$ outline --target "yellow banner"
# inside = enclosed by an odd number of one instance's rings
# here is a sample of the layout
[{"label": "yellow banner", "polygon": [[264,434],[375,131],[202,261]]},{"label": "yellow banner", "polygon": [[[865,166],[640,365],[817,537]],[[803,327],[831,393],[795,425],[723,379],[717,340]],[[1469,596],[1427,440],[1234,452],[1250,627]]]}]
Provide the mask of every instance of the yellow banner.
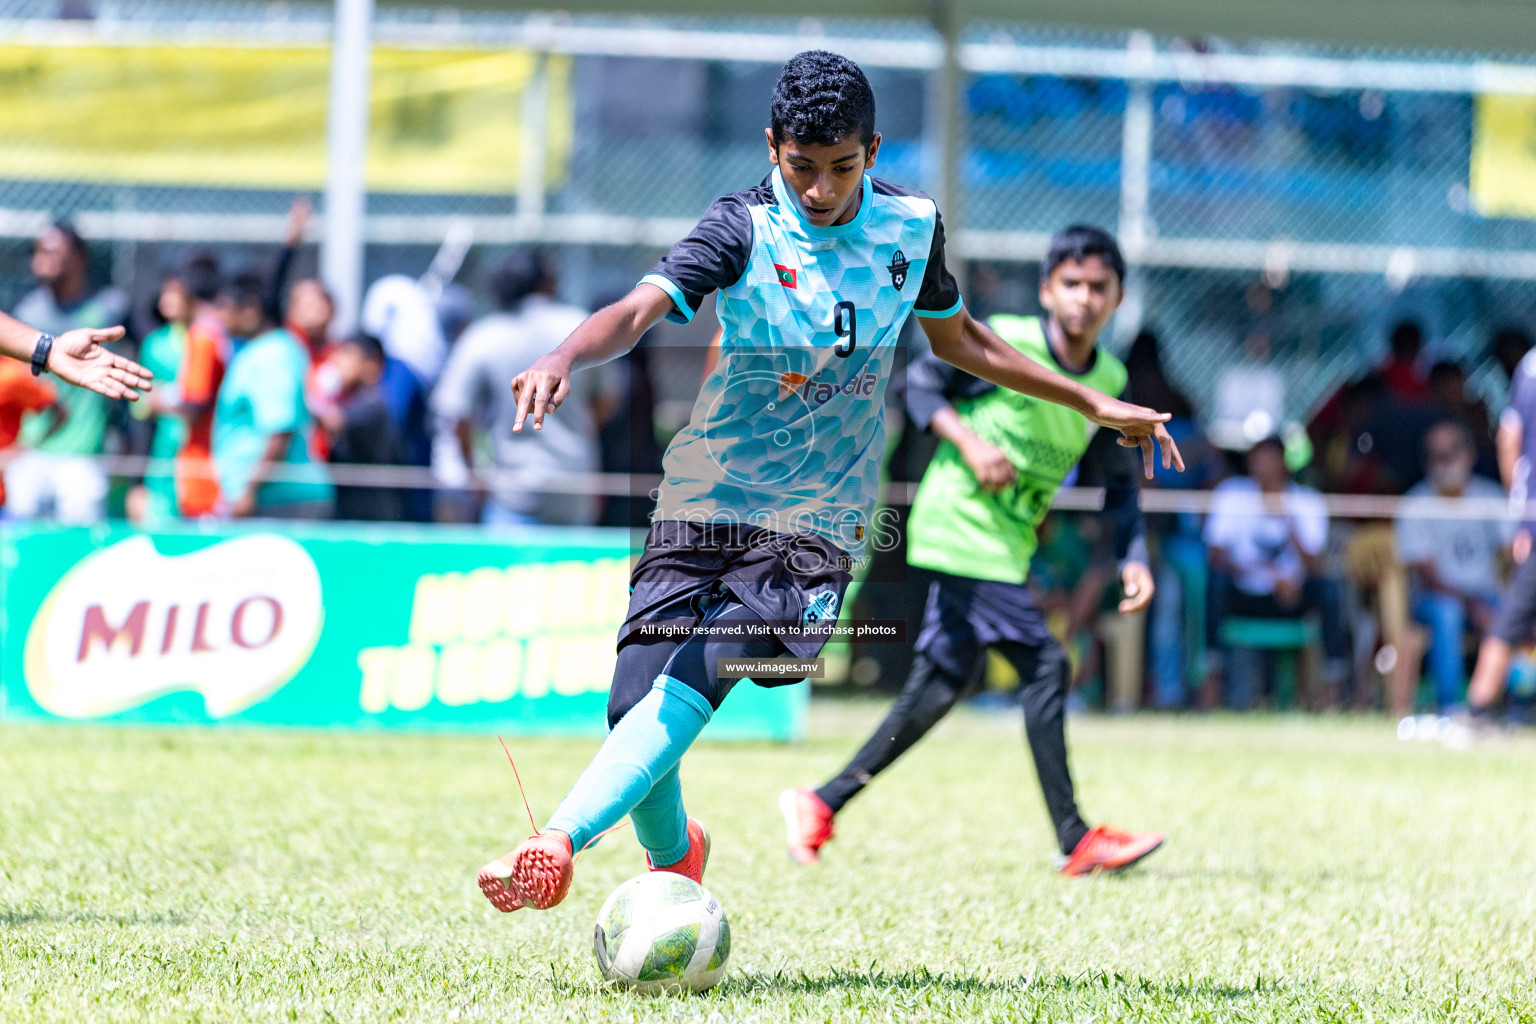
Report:
[{"label": "yellow banner", "polygon": [[1476,98],[1470,178],[1470,190],[1474,208],[1483,216],[1536,218],[1536,96],[1482,95]]},{"label": "yellow banner", "polygon": [[[330,53],[321,48],[0,45],[0,178],[275,189],[318,189],[324,184]],[[523,92],[535,69],[537,56],[525,51],[429,51],[379,48],[373,53],[367,179],[370,191],[442,193],[513,194],[517,188],[521,156]],[[551,57],[549,63],[547,169],[551,185],[563,177],[573,135],[569,58]]]}]

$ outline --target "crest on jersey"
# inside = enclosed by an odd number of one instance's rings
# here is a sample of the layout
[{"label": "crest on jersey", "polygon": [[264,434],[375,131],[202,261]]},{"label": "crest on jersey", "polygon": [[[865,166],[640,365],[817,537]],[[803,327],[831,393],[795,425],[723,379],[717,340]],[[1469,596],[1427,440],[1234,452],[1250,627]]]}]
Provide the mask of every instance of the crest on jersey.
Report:
[{"label": "crest on jersey", "polygon": [[784,287],[790,289],[797,289],[797,273],[795,269],[775,263],[774,266],[778,282]]},{"label": "crest on jersey", "polygon": [[904,287],[910,263],[905,257],[902,251],[898,249],[894,254],[891,262],[887,268],[890,272],[893,286],[899,291]]},{"label": "crest on jersey", "polygon": [[802,627],[813,628],[835,620],[838,606],[838,596],[834,591],[824,590],[810,597],[805,607],[802,617]]}]

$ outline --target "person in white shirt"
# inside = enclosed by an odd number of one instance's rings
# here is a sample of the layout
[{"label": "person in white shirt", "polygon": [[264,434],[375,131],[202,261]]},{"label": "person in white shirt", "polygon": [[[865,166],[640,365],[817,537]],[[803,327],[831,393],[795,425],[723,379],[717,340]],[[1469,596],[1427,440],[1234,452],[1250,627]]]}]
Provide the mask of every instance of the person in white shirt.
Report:
[{"label": "person in white shirt", "polygon": [[573,474],[598,472],[597,430],[617,403],[608,369],[599,366],[572,378],[572,395],[560,418],[547,420],[541,430],[513,432],[519,405],[507,382],[536,360],[554,349],[587,318],[583,310],[555,301],[555,276],[543,257],[535,251],[518,251],[493,274],[490,285],[500,311],[471,324],[454,347],[431,399],[434,412],[457,443],[457,454],[473,475],[482,442],[499,473],[497,484],[489,489],[481,520],[490,526],[551,525],[587,526],[596,522],[600,501],[593,495],[544,489]]},{"label": "person in white shirt", "polygon": [[[1396,523],[1396,543],[1399,560],[1413,573],[1413,616],[1429,628],[1429,661],[1439,707],[1443,715],[1462,709],[1466,677],[1464,647],[1468,626],[1480,637],[1492,628],[1500,581],[1500,554],[1513,538],[1513,524],[1507,520],[1454,514],[1443,502],[1460,498],[1504,499],[1504,491],[1497,483],[1473,473],[1477,452],[1471,431],[1461,420],[1445,420],[1433,426],[1425,440],[1426,478],[1406,493],[1403,511]],[[1417,665],[1409,675],[1417,677]],[[1411,705],[1396,710],[1412,711]]]},{"label": "person in white shirt", "polygon": [[1320,616],[1325,659],[1321,681],[1326,691],[1336,692],[1347,670],[1347,652],[1339,581],[1322,575],[1320,561],[1327,542],[1328,520],[1325,503],[1316,491],[1293,482],[1286,464],[1283,442],[1273,437],[1258,442],[1247,454],[1247,475],[1228,479],[1216,487],[1204,531],[1210,568],[1207,623],[1208,658],[1206,682],[1199,699],[1202,706],[1211,707],[1220,701],[1223,685],[1222,625],[1229,617],[1296,618],[1312,613]]}]

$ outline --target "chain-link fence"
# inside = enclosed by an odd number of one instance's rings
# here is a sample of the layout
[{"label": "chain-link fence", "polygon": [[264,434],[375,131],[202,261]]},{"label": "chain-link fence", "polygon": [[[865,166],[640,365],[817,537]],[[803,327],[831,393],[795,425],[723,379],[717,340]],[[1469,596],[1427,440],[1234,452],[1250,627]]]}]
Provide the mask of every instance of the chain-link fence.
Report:
[{"label": "chain-link fence", "polygon": [[[978,307],[1030,309],[1033,267],[1051,231],[1076,220],[1118,228],[1136,270],[1117,334],[1123,342],[1142,323],[1158,328],[1176,382],[1210,411],[1224,367],[1261,361],[1285,376],[1284,416],[1302,420],[1337,384],[1380,356],[1390,324],[1405,315],[1423,321],[1434,354],[1468,362],[1472,384],[1498,403],[1504,380],[1487,359],[1487,339],[1498,324],[1527,324],[1536,287],[1536,220],[1477,190],[1479,160],[1509,144],[1485,104],[1500,93],[1520,104],[1536,94],[1536,71],[1477,58],[1184,40],[972,24],[961,38],[957,180],[946,215],[954,250],[975,262]],[[884,143],[877,173],[912,185],[934,182],[948,100],[935,92],[942,42],[925,23],[568,18],[390,7],[377,12],[366,277],[423,270],[451,223],[468,225],[475,239],[465,278],[509,245],[536,242],[560,248],[572,297],[586,303],[630,281],[718,195],[756,182],[765,171],[762,126],[778,63],[809,45],[842,50],[864,63],[877,90]],[[217,243],[238,262],[276,241],[293,192],[316,189],[323,174],[324,110],[290,110],[322,101],[332,9],[319,3],[0,0],[0,153],[0,303],[10,307],[28,284],[28,238],[52,216],[72,217],[92,243],[104,274],[144,298],[160,268],[189,243]],[[124,112],[124,125],[60,123],[92,98],[64,93],[112,82],[105,61],[131,92],[159,103],[198,74],[200,96],[245,88],[230,104],[235,126],[209,123],[209,102]],[[280,139],[271,182],[254,180],[241,136]],[[501,161],[474,164],[492,128]],[[17,113],[39,103],[54,119]],[[473,106],[490,90],[495,109]]]}]

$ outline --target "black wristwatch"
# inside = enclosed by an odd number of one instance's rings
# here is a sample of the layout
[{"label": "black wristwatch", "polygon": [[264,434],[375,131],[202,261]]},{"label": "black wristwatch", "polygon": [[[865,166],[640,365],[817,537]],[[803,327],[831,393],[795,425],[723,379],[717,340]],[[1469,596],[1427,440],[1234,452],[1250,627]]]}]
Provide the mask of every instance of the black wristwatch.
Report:
[{"label": "black wristwatch", "polygon": [[53,345],[55,341],[55,337],[47,333],[41,333],[38,339],[31,358],[31,368],[33,376],[39,376],[47,370],[48,359]]}]

